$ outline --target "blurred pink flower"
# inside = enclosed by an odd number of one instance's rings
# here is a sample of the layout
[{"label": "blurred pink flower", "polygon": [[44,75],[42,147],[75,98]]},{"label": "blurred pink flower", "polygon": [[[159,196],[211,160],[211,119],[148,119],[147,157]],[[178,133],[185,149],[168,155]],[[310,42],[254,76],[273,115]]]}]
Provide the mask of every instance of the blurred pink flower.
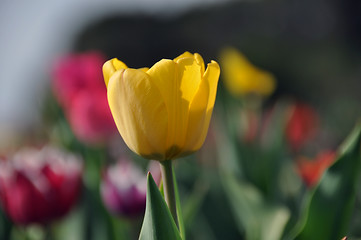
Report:
[{"label": "blurred pink flower", "polygon": [[50,147],[45,147],[42,149],[24,149],[16,153],[15,155],[4,161],[0,161],[0,196],[1,206],[10,218],[17,224],[25,225],[35,223],[46,224],[65,215],[75,203],[78,197],[81,187],[81,181],[82,165],[79,159],[72,155]]},{"label": "blurred pink flower", "polygon": [[118,132],[113,120],[107,100],[107,93],[102,74],[102,66],[106,59],[102,54],[95,52],[89,53],[77,54],[70,55],[61,59],[55,67],[53,82],[53,92],[64,111],[72,129],[76,137],[83,142],[93,144],[102,143]]},{"label": "blurred pink flower", "polygon": [[302,103],[296,103],[292,106],[291,115],[287,124],[286,129],[286,136],[289,143],[294,150],[298,150],[305,142],[309,140],[314,136],[317,131],[318,127],[319,117],[316,111],[312,107]]},{"label": "blurred pink flower", "polygon": [[56,63],[53,75],[53,91],[56,97],[59,102],[63,107],[67,107],[72,104],[73,99],[79,91],[91,91],[94,89],[102,89],[106,91],[105,85],[103,79],[102,70],[102,66],[106,60],[105,56],[98,52],[88,52],[90,53],[76,54],[71,54],[62,58]]},{"label": "blurred pink flower", "polygon": [[296,162],[297,166],[297,170],[300,176],[301,176],[307,187],[311,188],[312,187],[318,183],[325,170],[335,161],[336,154],[332,151],[325,151],[320,153],[319,153],[314,160],[311,160],[305,157],[299,157]]},{"label": "blurred pink flower", "polygon": [[[146,200],[146,173],[141,171],[138,167],[131,162],[123,159],[118,161],[116,165],[108,168],[105,173],[101,185],[101,193],[103,201],[109,211],[115,214],[126,217],[135,217],[144,215]],[[149,168],[156,183],[159,184],[161,176],[160,170],[158,162],[152,161],[150,164]]]},{"label": "blurred pink flower", "polygon": [[116,129],[113,118],[109,111],[109,106],[107,100],[107,94],[105,91],[97,90],[93,90],[92,92],[86,91],[81,91],[74,97],[72,106],[68,108],[66,114],[68,118],[70,124],[74,133],[80,141],[94,144],[106,141],[108,137],[112,136],[116,131]]}]

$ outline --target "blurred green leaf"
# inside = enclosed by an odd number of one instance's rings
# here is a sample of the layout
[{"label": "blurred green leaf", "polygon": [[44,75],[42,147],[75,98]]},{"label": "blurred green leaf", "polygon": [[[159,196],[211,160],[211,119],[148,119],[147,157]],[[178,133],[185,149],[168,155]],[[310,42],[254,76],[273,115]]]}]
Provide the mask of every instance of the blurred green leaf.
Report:
[{"label": "blurred green leaf", "polygon": [[[253,167],[253,177],[250,179],[257,179],[254,183],[264,194],[267,199],[280,199],[283,197],[279,187],[281,173],[280,172],[285,163],[285,149],[284,134],[288,112],[289,104],[288,100],[281,100],[276,103],[268,117],[263,117],[266,119],[264,124],[265,126],[263,132],[261,132],[259,141],[256,143],[260,144],[252,151],[255,151],[253,159],[244,159],[244,162],[248,162],[248,169]],[[245,152],[248,151],[247,146],[243,147]]]},{"label": "blurred green leaf", "polygon": [[139,240],[181,240],[180,234],[168,208],[159,190],[150,173],[149,172],[147,182],[147,191],[146,210],[140,235]]},{"label": "blurred green leaf", "polygon": [[9,239],[10,237],[11,232],[13,225],[11,221],[5,216],[5,214],[1,208],[0,209],[0,239]]},{"label": "blurred green leaf", "polygon": [[199,213],[200,215],[200,209],[209,190],[209,184],[206,182],[202,181],[198,181],[195,185],[193,191],[192,189],[192,193],[187,196],[187,199],[184,206],[184,220],[186,229],[190,229],[193,225],[194,220]]},{"label": "blurred green leaf", "polygon": [[61,221],[55,223],[52,227],[53,232],[55,236],[54,239],[57,240],[65,239],[70,240],[76,240],[85,239],[85,233],[84,228],[85,220],[83,216],[84,216],[85,212],[86,209],[82,206],[75,209]]},{"label": "blurred green leaf", "polygon": [[339,156],[334,165],[329,168],[325,173],[315,191],[311,199],[305,224],[298,235],[296,239],[300,240],[307,239],[341,239],[347,233],[352,211],[354,205],[357,188],[357,182],[360,171],[360,164],[361,156],[360,152],[361,138],[361,123],[359,123],[340,148]]},{"label": "blurred green leaf", "polygon": [[184,240],[186,239],[185,234],[185,230],[183,218],[182,209],[180,201],[179,192],[177,183],[175,175],[174,168],[172,168],[173,173],[173,177],[174,187],[176,201],[177,215],[179,227],[180,235],[181,235],[181,239]]},{"label": "blurred green leaf", "polygon": [[280,239],[290,215],[289,211],[287,208],[270,204],[265,201],[261,193],[253,185],[237,180],[233,175],[227,174],[229,175],[224,174],[222,178],[224,182],[226,191],[228,195],[232,208],[240,230],[245,231],[246,239],[251,240],[276,240]]}]

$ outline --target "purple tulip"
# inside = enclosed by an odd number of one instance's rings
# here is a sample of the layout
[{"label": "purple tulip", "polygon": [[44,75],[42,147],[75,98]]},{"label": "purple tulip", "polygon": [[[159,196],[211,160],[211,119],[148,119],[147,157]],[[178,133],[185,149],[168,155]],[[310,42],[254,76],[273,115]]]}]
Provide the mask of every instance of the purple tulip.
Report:
[{"label": "purple tulip", "polygon": [[[110,212],[121,216],[133,218],[144,214],[146,201],[146,172],[144,172],[131,162],[123,159],[118,161],[116,165],[108,168],[105,173],[103,179],[101,186],[101,193],[104,203]],[[150,170],[154,175],[156,182],[160,182],[160,174],[159,165],[155,162],[150,164]]]}]

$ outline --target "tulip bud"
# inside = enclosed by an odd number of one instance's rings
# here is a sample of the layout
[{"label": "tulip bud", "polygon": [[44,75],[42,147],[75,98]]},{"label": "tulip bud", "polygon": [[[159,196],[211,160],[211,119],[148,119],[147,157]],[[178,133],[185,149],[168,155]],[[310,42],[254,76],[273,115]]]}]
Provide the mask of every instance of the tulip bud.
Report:
[{"label": "tulip bud", "polygon": [[0,161],[0,200],[2,208],[12,220],[16,224],[26,225],[34,223],[44,224],[57,219],[65,215],[75,203],[78,197],[81,186],[81,179],[82,165],[79,159],[75,156],[50,147],[45,147],[42,149],[25,149],[21,150],[5,161]]},{"label": "tulip bud", "polygon": [[[146,200],[146,174],[141,171],[138,167],[131,162],[123,159],[113,166],[108,168],[105,172],[101,186],[101,193],[103,201],[109,211],[120,216],[127,217],[135,217],[144,215]],[[159,165],[152,161],[149,167],[149,169],[155,177],[155,181],[159,184],[160,178],[160,172]]]}]

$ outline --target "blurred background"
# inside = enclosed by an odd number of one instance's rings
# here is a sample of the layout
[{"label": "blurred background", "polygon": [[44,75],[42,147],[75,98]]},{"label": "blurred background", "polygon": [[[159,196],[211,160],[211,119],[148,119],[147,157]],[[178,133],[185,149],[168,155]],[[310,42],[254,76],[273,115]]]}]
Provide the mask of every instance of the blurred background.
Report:
[{"label": "blurred background", "polygon": [[[106,147],[83,145],[82,139],[78,137],[74,144],[69,136],[54,136],[65,130],[53,119],[68,117],[69,113],[57,114],[63,106],[53,106],[55,101],[52,95],[54,75],[58,61],[68,55],[95,52],[103,54],[104,60],[117,57],[133,68],[149,67],[162,58],[172,59],[186,51],[201,53],[206,63],[212,60],[221,61],[221,51],[227,47],[232,47],[243,53],[252,64],[273,74],[277,84],[275,91],[261,101],[265,117],[269,109],[276,109],[276,118],[279,101],[291,106],[293,102],[301,102],[311,107],[313,112],[317,112],[318,128],[322,129],[316,146],[335,150],[350,132],[361,115],[361,2],[356,0],[344,1],[329,0],[279,1],[250,0],[246,1],[218,0],[167,0],[78,1],[64,0],[47,2],[41,1],[30,2],[0,1],[0,159],[24,146],[52,141],[72,152],[78,153],[84,158],[102,158],[106,152],[107,163],[113,163],[118,158],[126,156],[135,159],[143,169],[147,168],[145,163],[128,151],[119,137]],[[215,156],[206,151],[222,138],[221,132],[232,132],[228,127],[232,121],[221,118],[244,104],[244,100],[229,95],[224,84],[224,77],[222,72],[212,125],[224,126],[211,128],[203,151],[178,165],[177,176],[180,180],[180,189],[184,196],[191,198],[186,207],[186,218],[191,222],[201,223],[198,229],[187,226],[189,239],[262,239],[250,234],[242,219],[235,220],[229,217],[235,204],[226,201],[224,189],[218,179],[211,176],[219,168],[220,155]],[[293,216],[285,229],[292,229],[299,210],[300,201],[292,201],[305,193],[305,186],[301,187],[300,179],[294,181],[295,191],[280,199],[271,197],[270,189],[252,173],[237,176],[254,185],[269,200],[287,205]],[[79,205],[86,204],[86,196],[99,193],[100,169],[102,164],[85,168],[84,181],[87,189]],[[315,155],[319,150],[309,146],[302,153]],[[292,150],[280,155],[287,159],[296,158]],[[350,227],[350,232],[359,237],[361,233],[358,227]],[[352,226],[358,225],[361,215],[356,215]],[[134,225],[136,229],[140,223],[126,222],[125,226]],[[224,134],[233,141],[236,136]],[[74,132],[68,125],[65,131]],[[91,178],[99,179],[93,185]],[[200,168],[207,169],[208,173],[203,173]],[[197,175],[201,172],[202,178],[197,180]],[[101,239],[123,239],[105,237]],[[191,162],[197,159],[196,165]]]},{"label": "blurred background", "polygon": [[283,92],[299,96],[314,103],[342,130],[349,129],[355,116],[360,116],[360,86],[360,3],[356,1],[327,1],[323,0],[309,1],[240,1],[212,0],[204,1],[190,0],[186,1],[138,0],[136,1],[64,1],[22,3],[20,4],[9,1],[1,1],[0,28],[0,75],[0,125],[3,139],[26,130],[40,122],[38,111],[45,91],[49,84],[49,77],[54,59],[67,52],[100,49],[109,57],[118,57],[134,67],[148,66],[162,58],[172,58],[186,50],[201,53],[206,60],[218,58],[220,50],[225,46],[231,45],[243,52],[256,64],[276,74],[278,86],[275,96]]}]

